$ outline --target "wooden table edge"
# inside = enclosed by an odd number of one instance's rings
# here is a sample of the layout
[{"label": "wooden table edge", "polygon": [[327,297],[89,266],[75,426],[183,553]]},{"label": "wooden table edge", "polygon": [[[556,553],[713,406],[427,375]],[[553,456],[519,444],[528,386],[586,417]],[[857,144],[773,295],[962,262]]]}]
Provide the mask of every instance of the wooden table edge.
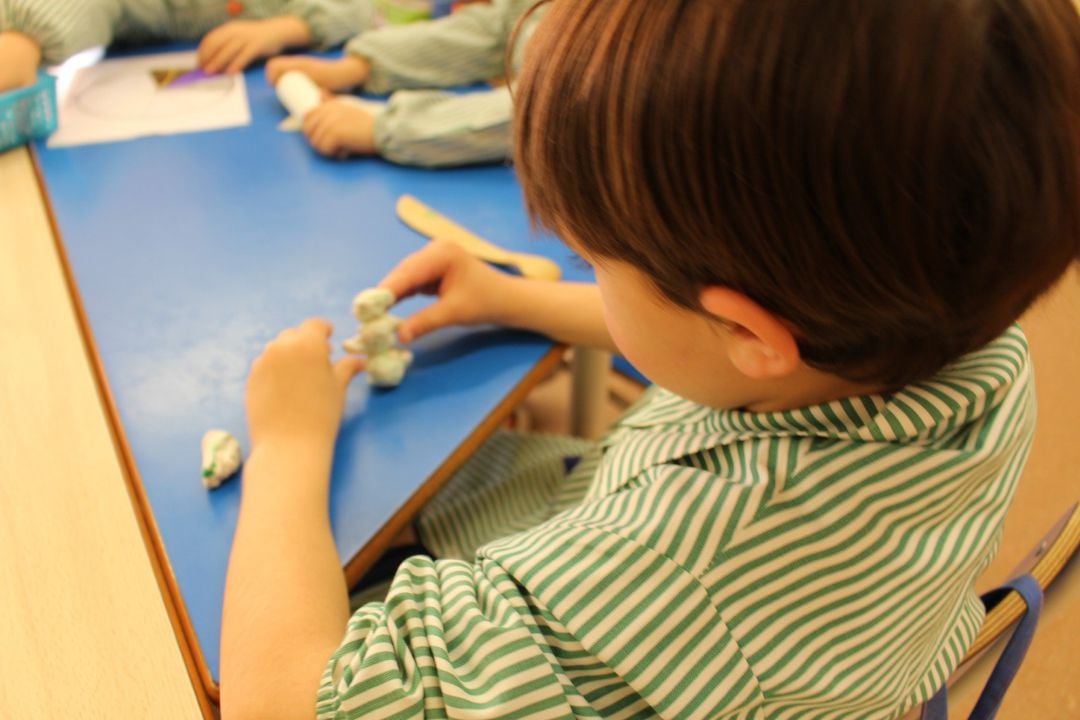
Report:
[{"label": "wooden table edge", "polygon": [[146,545],[156,579],[201,711],[207,719],[217,717],[210,700],[215,700],[208,691],[206,683],[210,673],[202,671],[207,666],[197,643],[192,643],[194,632],[182,602],[176,603],[179,592],[144,491],[139,480],[132,452],[120,425],[116,405],[106,378],[103,366],[76,283],[44,177],[36,148],[30,146],[30,155],[40,196],[46,212],[70,301],[74,310],[81,340],[92,374],[99,399],[105,411],[109,433],[122,470],[141,534]]}]

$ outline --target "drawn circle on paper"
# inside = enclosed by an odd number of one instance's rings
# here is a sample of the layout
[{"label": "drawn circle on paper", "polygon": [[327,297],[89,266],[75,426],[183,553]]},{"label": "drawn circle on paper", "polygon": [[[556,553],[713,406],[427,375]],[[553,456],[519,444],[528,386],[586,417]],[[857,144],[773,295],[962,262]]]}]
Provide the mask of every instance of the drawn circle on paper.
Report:
[{"label": "drawn circle on paper", "polygon": [[199,113],[223,101],[228,97],[236,82],[236,77],[225,75],[205,79],[178,87],[159,88],[147,72],[146,78],[133,85],[130,73],[122,71],[103,75],[74,93],[73,102],[84,114],[104,120],[142,120],[178,118]]}]

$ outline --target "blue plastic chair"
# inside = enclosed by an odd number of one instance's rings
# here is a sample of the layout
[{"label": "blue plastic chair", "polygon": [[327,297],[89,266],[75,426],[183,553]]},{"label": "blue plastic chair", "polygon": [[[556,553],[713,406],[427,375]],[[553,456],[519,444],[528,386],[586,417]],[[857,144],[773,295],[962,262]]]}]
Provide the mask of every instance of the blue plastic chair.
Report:
[{"label": "blue plastic chair", "polygon": [[[1080,504],[1076,504],[1060,519],[1028,558],[1035,563],[1029,570],[981,597],[988,612],[983,627],[962,663],[950,680],[956,680],[995,642],[1015,624],[1015,629],[1000,656],[968,720],[992,720],[999,710],[1007,690],[1019,669],[1033,638],[1043,604],[1044,592],[1074,556],[1080,546]],[[921,708],[920,720],[948,720],[947,683]]]}]

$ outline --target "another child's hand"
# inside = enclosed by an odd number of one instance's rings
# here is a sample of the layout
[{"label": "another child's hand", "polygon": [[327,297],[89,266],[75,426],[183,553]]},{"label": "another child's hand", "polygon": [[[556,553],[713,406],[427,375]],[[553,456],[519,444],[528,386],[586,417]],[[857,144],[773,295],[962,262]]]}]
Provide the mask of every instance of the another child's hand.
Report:
[{"label": "another child's hand", "polygon": [[291,443],[321,450],[330,450],[337,433],[343,409],[345,392],[350,380],[364,368],[364,361],[357,356],[347,355],[331,364],[329,343],[332,327],[328,321],[312,318],[297,327],[284,330],[264,350],[252,365],[247,385],[246,404],[249,429],[253,451],[262,444]]},{"label": "another child's hand", "polygon": [[374,134],[375,117],[361,106],[342,98],[334,98],[326,101],[305,115],[302,126],[302,130],[312,147],[321,154],[330,157],[341,158],[353,155],[371,155],[376,153]]},{"label": "another child's hand", "polygon": [[36,81],[37,70],[41,60],[41,51],[39,46],[32,38],[17,32],[0,32],[0,93],[6,91],[31,85]]},{"label": "another child's hand", "polygon": [[266,76],[270,85],[275,86],[285,72],[296,71],[304,73],[317,85],[332,92],[350,91],[366,82],[370,69],[368,61],[358,56],[347,55],[338,59],[328,59],[298,56],[284,56],[272,58],[266,65]]},{"label": "another child's hand", "polygon": [[448,241],[436,239],[420,250],[408,256],[383,279],[379,286],[391,290],[399,300],[417,294],[439,296],[437,301],[404,320],[399,327],[398,334],[401,341],[410,342],[429,332],[448,325],[470,325],[488,323],[505,323],[510,319],[501,317],[499,310],[501,299],[506,296],[505,285],[515,279],[471,255],[458,245]]},{"label": "another child's hand", "polygon": [[198,49],[198,60],[201,68],[211,74],[240,72],[256,60],[280,53],[288,48],[308,45],[312,41],[310,30],[303,20],[295,16],[281,16],[262,20],[234,20],[226,23],[209,32],[200,43]]}]

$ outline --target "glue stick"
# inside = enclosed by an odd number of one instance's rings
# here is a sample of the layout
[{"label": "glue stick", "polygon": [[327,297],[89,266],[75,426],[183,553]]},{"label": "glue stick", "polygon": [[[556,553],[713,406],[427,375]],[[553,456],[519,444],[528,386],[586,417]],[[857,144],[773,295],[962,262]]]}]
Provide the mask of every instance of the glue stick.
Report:
[{"label": "glue stick", "polygon": [[293,118],[300,120],[310,111],[320,104],[322,96],[321,90],[308,76],[301,72],[293,70],[282,75],[275,88],[279,100]]}]

